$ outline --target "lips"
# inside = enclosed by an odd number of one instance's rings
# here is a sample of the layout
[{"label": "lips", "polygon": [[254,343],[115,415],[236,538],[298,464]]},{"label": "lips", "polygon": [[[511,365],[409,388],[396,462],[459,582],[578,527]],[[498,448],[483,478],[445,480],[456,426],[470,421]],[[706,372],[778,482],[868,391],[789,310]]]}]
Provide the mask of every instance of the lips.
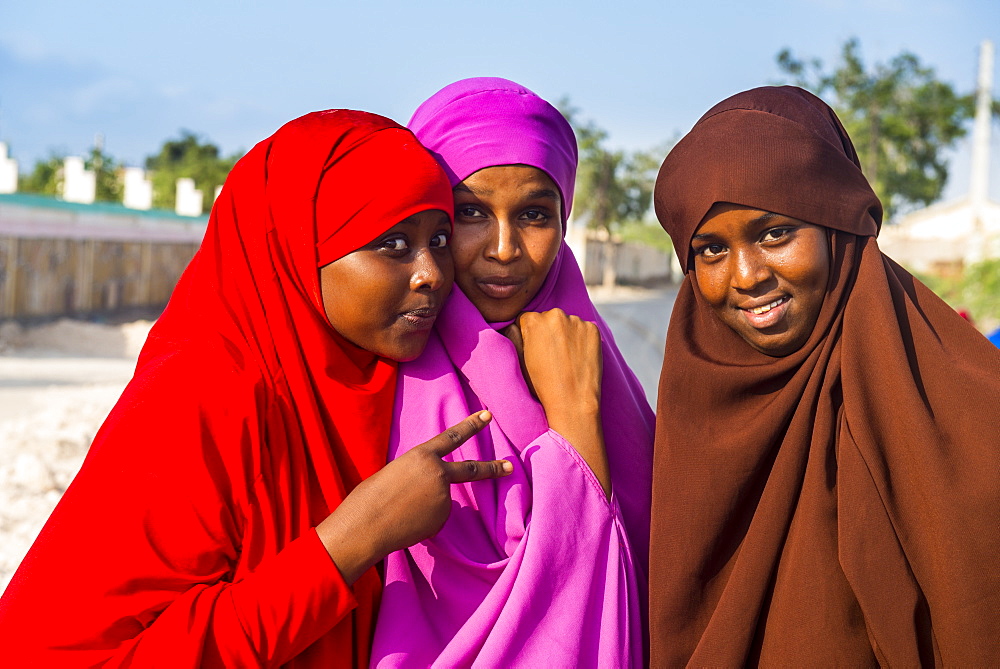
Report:
[{"label": "lips", "polygon": [[402,313],[398,316],[406,325],[415,330],[428,330],[433,326],[440,311],[440,305],[433,307],[425,307],[414,309]]},{"label": "lips", "polygon": [[482,293],[488,297],[495,299],[507,299],[517,294],[526,283],[526,279],[512,276],[495,275],[476,280],[476,285]]},{"label": "lips", "polygon": [[757,329],[765,329],[777,324],[784,317],[791,297],[786,295],[779,298],[773,299],[767,302],[738,307],[751,326]]}]

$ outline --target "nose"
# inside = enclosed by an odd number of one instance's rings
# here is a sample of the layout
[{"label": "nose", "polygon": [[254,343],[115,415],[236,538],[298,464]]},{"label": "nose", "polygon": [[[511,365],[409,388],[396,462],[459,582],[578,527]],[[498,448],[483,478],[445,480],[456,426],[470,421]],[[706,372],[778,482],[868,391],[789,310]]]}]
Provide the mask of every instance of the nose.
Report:
[{"label": "nose", "polygon": [[772,275],[771,269],[757,247],[753,246],[748,248],[731,250],[732,265],[731,270],[731,285],[738,290],[750,291],[769,279]]},{"label": "nose", "polygon": [[486,257],[502,264],[508,264],[520,258],[522,254],[520,233],[517,228],[509,221],[500,218],[494,227],[492,238],[486,248]]},{"label": "nose", "polygon": [[424,290],[433,292],[439,290],[452,280],[452,274],[450,264],[452,262],[450,253],[434,254],[429,247],[418,251],[413,261],[410,283],[410,287],[412,291]]}]

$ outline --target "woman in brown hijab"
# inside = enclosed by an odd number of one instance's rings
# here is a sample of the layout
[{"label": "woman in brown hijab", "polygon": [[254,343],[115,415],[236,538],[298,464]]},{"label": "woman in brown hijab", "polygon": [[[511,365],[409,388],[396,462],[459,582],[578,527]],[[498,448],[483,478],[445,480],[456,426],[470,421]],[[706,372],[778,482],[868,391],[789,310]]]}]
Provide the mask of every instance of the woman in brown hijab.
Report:
[{"label": "woman in brown hijab", "polygon": [[650,616],[653,666],[793,665],[798,666],[997,666],[1000,651],[1000,352],[952,309],[877,248],[881,205],[862,174],[852,143],[832,110],[816,97],[795,87],[759,88],[733,96],[712,108],[668,155],[656,180],[655,209],[686,271],[671,318],[659,391],[651,548]]}]

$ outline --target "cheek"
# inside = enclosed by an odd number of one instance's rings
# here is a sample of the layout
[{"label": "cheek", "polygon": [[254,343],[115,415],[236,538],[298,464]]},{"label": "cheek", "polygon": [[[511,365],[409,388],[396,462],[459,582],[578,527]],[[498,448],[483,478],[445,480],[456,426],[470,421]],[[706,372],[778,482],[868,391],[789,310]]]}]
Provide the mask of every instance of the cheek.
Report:
[{"label": "cheek", "polygon": [[695,287],[700,292],[703,299],[712,307],[718,307],[724,305],[727,295],[729,282],[724,263],[717,263],[710,265],[704,265],[696,262],[693,272]]},{"label": "cheek", "polygon": [[377,305],[372,304],[371,297],[378,297],[369,294],[368,285],[362,281],[344,285],[353,287],[349,290],[339,289],[336,294],[324,300],[328,319],[333,327],[340,334],[357,345],[367,348],[370,344],[371,331],[375,328]]},{"label": "cheek", "polygon": [[829,254],[826,245],[822,243],[810,243],[799,247],[782,259],[781,266],[781,271],[787,281],[799,290],[810,294],[822,296],[826,291],[829,278],[830,264]]},{"label": "cheek", "polygon": [[526,253],[531,260],[541,278],[544,279],[555,260],[562,243],[561,228],[529,228],[524,231],[522,238]]},{"label": "cheek", "polygon": [[393,307],[398,301],[400,294],[407,290],[408,277],[390,267],[375,266],[371,263],[337,261],[321,271],[321,283],[325,310],[331,325],[343,336],[357,345],[370,350],[375,346],[379,330],[395,317]]},{"label": "cheek", "polygon": [[486,226],[464,226],[460,227],[456,225],[449,246],[454,273],[460,277],[467,272],[477,258],[482,255],[482,248],[486,242]]}]

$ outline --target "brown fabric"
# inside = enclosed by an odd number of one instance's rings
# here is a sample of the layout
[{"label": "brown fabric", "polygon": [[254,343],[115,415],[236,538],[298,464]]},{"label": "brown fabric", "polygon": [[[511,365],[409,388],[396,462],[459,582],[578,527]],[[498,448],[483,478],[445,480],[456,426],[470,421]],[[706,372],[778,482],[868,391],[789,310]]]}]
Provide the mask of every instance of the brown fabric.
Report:
[{"label": "brown fabric", "polygon": [[799,88],[760,88],[736,95],[713,108],[666,158],[656,184],[656,212],[686,268],[692,235],[714,202],[730,202],[786,215],[828,227],[832,259],[828,290],[815,330],[801,350],[779,359],[754,351],[703,303],[692,271],[683,280],[670,322],[658,400],[650,570],[652,666],[739,666],[744,664],[818,666],[995,666],[1000,664],[1000,352],[935,295],[880,252],[875,238],[882,209],[860,171],[851,142],[830,108]]}]

